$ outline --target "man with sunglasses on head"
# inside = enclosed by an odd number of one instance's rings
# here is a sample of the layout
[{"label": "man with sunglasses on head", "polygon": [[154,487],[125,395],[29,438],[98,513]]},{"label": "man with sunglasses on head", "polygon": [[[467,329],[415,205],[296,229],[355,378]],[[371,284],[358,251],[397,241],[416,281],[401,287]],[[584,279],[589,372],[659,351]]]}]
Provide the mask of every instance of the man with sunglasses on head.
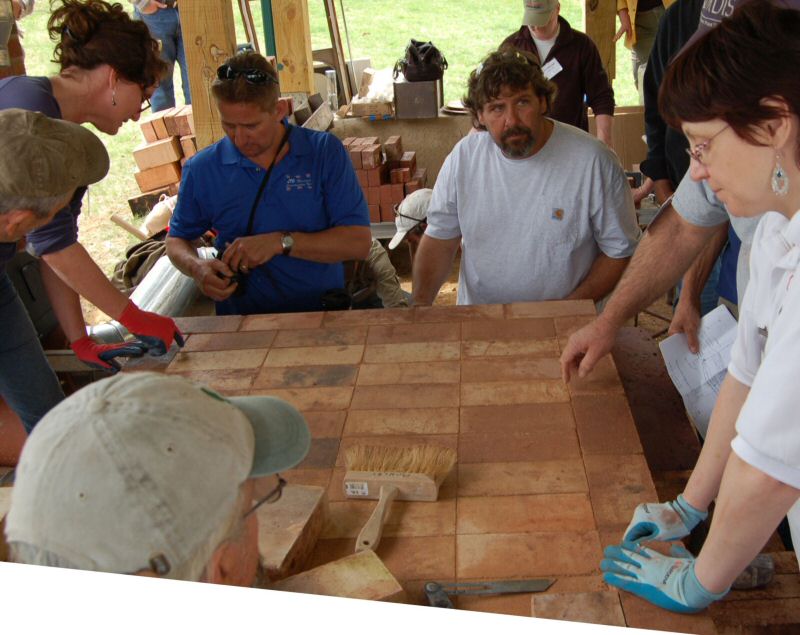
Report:
[{"label": "man with sunglasses on head", "polygon": [[548,118],[555,89],[530,53],[503,50],[490,54],[470,75],[465,103],[481,132],[464,137],[448,156],[438,176],[427,211],[427,227],[416,255],[413,270],[413,303],[431,305],[448,274],[459,245],[462,251],[458,291],[458,304],[478,304],[561,299],[591,299],[598,303],[613,289],[634,250],[640,234],[627,181],[614,153],[602,143],[579,129]]},{"label": "man with sunglasses on head", "polygon": [[[309,311],[322,310],[322,297],[328,290],[344,288],[343,261],[366,259],[371,243],[368,208],[347,153],[337,137],[287,124],[287,104],[279,99],[277,73],[263,56],[250,52],[235,55],[220,67],[212,88],[226,137],[189,159],[184,168],[178,203],[170,224],[166,251],[177,268],[194,279],[203,293],[216,301],[217,315]],[[192,242],[213,228],[217,233],[218,260],[200,259]]]},{"label": "man with sunglasses on head", "polygon": [[225,398],[182,377],[147,372],[124,373],[96,382],[73,394],[42,419],[26,443],[20,459],[11,506],[6,518],[5,535],[12,562],[244,586],[254,584],[259,561],[257,508],[279,500],[285,481],[276,473],[292,468],[306,456],[311,436],[303,416],[287,402],[269,396]]}]

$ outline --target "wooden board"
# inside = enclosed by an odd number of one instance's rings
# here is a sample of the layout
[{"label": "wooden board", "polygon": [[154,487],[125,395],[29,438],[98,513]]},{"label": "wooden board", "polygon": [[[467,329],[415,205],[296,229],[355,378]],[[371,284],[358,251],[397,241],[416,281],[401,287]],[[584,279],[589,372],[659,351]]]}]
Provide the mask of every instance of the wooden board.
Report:
[{"label": "wooden board", "polygon": [[616,31],[616,2],[611,0],[584,0],[584,21],[583,30],[595,43],[599,51],[602,62],[610,78],[612,82],[616,75],[616,43],[612,42]]},{"label": "wooden board", "polygon": [[180,160],[183,155],[180,140],[176,137],[172,137],[147,144],[140,145],[133,152],[133,157],[139,169],[143,171]]},{"label": "wooden board", "polygon": [[282,93],[293,92],[302,92],[310,94],[314,92],[313,63],[311,48],[310,26],[307,0],[272,0],[272,9],[280,88]]},{"label": "wooden board", "polygon": [[342,85],[343,91],[344,103],[348,103],[352,100],[353,88],[350,84],[350,75],[347,68],[338,22],[335,4],[335,0],[326,0],[324,1],[329,30],[331,38],[334,61],[334,67]]},{"label": "wooden board", "polygon": [[224,134],[219,121],[219,116],[210,87],[216,76],[217,68],[228,58],[234,54],[236,46],[233,10],[231,2],[218,2],[211,0],[193,0],[181,4],[180,17],[191,92],[197,146],[199,150],[222,138]]}]

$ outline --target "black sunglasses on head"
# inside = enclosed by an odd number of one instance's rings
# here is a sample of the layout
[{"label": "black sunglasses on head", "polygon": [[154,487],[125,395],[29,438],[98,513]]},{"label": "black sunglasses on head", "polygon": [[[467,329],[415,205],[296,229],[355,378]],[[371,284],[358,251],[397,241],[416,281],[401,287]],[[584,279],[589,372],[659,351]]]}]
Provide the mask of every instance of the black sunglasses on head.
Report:
[{"label": "black sunglasses on head", "polygon": [[271,75],[263,71],[256,69],[236,69],[227,64],[223,64],[217,70],[217,78],[223,81],[234,80],[241,76],[249,83],[255,85],[265,85],[270,83],[279,84],[278,80]]}]

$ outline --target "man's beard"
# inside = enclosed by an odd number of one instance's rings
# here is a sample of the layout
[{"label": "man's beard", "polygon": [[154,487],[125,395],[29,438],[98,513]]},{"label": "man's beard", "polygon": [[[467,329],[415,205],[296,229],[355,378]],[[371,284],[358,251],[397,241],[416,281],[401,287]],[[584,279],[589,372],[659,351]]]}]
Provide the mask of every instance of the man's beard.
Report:
[{"label": "man's beard", "polygon": [[[504,154],[511,158],[524,158],[529,157],[536,143],[536,140],[531,129],[524,126],[519,125],[508,129],[502,133],[498,144]],[[512,143],[508,143],[508,138],[519,134],[519,138]]]}]

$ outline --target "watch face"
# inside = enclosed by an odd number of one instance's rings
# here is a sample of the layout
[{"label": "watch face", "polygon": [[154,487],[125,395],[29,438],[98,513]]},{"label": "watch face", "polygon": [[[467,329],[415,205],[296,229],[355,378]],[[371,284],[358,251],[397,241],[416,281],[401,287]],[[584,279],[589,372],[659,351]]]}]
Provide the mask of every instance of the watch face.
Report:
[{"label": "watch face", "polygon": [[281,239],[281,243],[284,249],[290,249],[292,248],[294,244],[294,240],[292,236],[288,235],[284,235]]}]

